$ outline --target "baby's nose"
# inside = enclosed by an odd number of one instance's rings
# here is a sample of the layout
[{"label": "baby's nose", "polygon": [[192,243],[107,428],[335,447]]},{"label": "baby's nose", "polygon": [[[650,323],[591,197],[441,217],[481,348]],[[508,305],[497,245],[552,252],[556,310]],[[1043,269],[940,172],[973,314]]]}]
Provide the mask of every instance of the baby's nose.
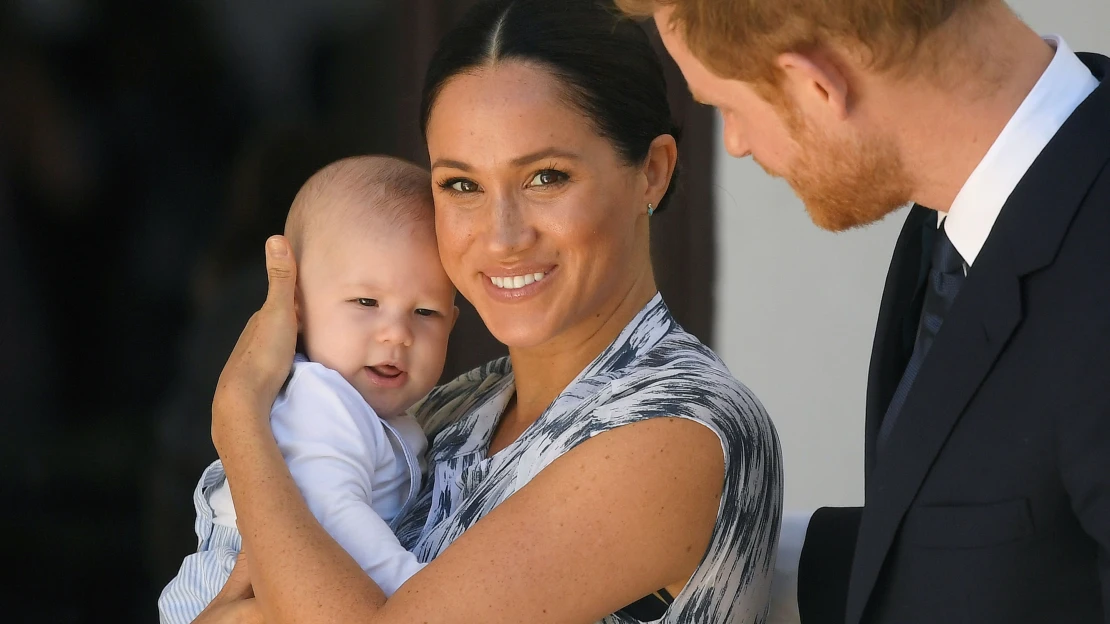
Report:
[{"label": "baby's nose", "polygon": [[413,333],[410,324],[407,320],[397,319],[391,319],[383,322],[380,327],[378,338],[382,343],[395,344],[405,346],[411,346],[413,339]]}]

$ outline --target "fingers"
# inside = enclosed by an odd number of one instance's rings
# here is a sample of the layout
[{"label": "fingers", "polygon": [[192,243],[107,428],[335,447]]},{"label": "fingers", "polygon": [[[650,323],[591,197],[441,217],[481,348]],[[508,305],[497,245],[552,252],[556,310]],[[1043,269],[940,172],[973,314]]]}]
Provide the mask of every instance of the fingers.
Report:
[{"label": "fingers", "polygon": [[265,624],[266,619],[256,599],[252,598],[231,602],[220,602],[217,597],[193,621],[193,624]]},{"label": "fingers", "polygon": [[226,602],[232,609],[237,624],[262,624],[263,620],[262,613],[258,606],[250,576],[247,553],[244,547],[238,556],[230,576],[224,588]]},{"label": "fingers", "polygon": [[266,263],[269,286],[265,307],[292,311],[293,307],[296,277],[296,264],[288,240],[281,236],[273,236],[266,242]]},{"label": "fingers", "polygon": [[194,624],[263,624],[264,620],[262,612],[255,598],[249,575],[246,553],[241,551],[231,573],[223,588],[198,617],[194,620]]},{"label": "fingers", "polygon": [[265,617],[255,598],[251,598],[230,605],[228,613],[229,621],[235,624],[265,624]]},{"label": "fingers", "polygon": [[250,578],[248,561],[245,550],[239,554],[231,573],[221,593],[230,600],[241,600],[255,597]]}]

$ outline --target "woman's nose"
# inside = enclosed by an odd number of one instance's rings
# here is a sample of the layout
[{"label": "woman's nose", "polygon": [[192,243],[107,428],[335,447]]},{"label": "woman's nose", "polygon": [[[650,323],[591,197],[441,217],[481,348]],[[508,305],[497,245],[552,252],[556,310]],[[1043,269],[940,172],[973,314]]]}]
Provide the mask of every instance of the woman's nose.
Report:
[{"label": "woman's nose", "polygon": [[511,194],[505,194],[495,200],[491,213],[491,222],[488,236],[490,250],[497,256],[503,258],[512,256],[517,253],[530,247],[536,240],[536,231],[528,221],[517,198]]}]

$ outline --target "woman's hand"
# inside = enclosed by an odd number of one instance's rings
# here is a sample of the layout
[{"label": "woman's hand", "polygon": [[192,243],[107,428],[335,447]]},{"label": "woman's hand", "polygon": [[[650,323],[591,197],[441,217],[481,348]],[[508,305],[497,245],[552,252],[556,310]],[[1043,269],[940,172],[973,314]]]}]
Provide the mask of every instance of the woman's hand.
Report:
[{"label": "woman's hand", "polygon": [[246,554],[244,550],[239,556],[229,578],[220,592],[198,617],[194,620],[194,624],[263,624],[264,618],[255,598],[249,575]]},{"label": "woman's hand", "polygon": [[273,236],[266,243],[266,261],[269,286],[266,300],[262,308],[250,318],[220,376],[213,402],[212,436],[216,447],[220,450],[222,441],[232,439],[242,427],[254,424],[241,420],[267,415],[291,368],[295,352],[298,326],[294,302],[296,266],[288,241],[283,236]]}]

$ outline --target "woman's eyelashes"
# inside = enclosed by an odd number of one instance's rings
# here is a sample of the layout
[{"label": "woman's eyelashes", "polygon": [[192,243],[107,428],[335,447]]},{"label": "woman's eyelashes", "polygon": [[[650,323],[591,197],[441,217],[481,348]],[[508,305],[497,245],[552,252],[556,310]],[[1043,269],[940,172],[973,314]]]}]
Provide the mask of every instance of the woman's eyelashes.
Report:
[{"label": "woman's eyelashes", "polygon": [[562,171],[552,168],[548,168],[538,171],[531,179],[527,187],[545,187],[560,184],[569,180],[569,175]]},{"label": "woman's eyelashes", "polygon": [[457,177],[445,180],[439,184],[440,188],[446,191],[458,194],[468,194],[477,192],[481,189],[478,184],[472,180]]},{"label": "woman's eyelashes", "polygon": [[[535,172],[528,178],[525,188],[537,188],[550,187],[564,183],[570,180],[569,174],[553,167],[549,167]],[[480,192],[483,188],[476,182],[468,178],[452,177],[437,184],[442,190],[459,195],[466,195]]]}]

